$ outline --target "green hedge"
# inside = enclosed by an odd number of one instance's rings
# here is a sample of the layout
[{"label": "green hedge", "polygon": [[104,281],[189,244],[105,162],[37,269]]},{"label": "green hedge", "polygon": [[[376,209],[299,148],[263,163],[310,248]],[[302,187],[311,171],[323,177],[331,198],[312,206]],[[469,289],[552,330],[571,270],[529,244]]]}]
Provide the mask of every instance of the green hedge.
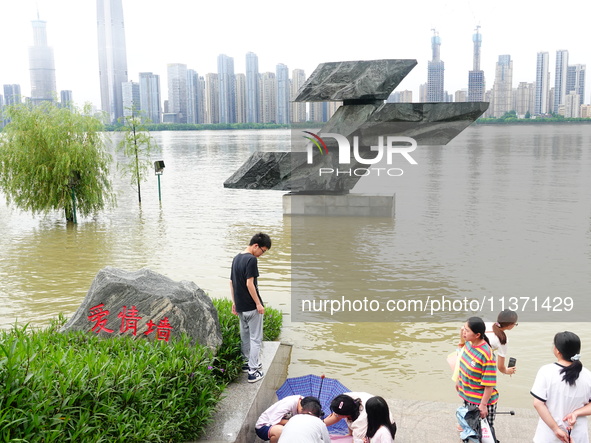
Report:
[{"label": "green hedge", "polygon": [[[240,374],[241,364],[238,318],[230,313],[231,303],[227,300],[214,300],[222,329],[223,343],[216,356],[202,346],[190,346],[188,337],[168,342],[151,342],[123,337],[112,339],[100,339],[84,332],[57,333],[66,320],[61,316],[46,329],[35,331],[26,326],[15,326],[0,333],[0,442],[182,442],[197,438],[211,419],[213,410],[225,386]],[[282,314],[278,311],[267,307],[264,324],[265,340],[277,340],[282,324]]]}]

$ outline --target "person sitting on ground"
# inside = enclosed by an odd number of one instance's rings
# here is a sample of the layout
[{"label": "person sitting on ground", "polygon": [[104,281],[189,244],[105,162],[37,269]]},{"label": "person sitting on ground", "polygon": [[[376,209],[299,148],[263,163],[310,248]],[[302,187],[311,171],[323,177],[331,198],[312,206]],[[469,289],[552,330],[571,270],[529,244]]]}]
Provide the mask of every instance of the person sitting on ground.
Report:
[{"label": "person sitting on ground", "polygon": [[301,413],[290,418],[283,428],[279,439],[279,443],[326,443],[330,442],[330,437],[327,427],[321,419],[323,413],[320,402],[315,400],[303,402]]},{"label": "person sitting on ground", "polygon": [[367,415],[367,420],[368,424],[365,443],[393,443],[397,428],[395,422],[391,421],[389,408],[387,402],[380,396],[376,396],[369,399],[366,403],[365,407]]},{"label": "person sitting on ground", "polygon": [[366,436],[368,424],[367,419],[367,414],[365,408],[366,402],[374,395],[364,392],[348,392],[337,396],[331,401],[330,408],[332,412],[324,421],[327,426],[331,426],[340,420],[345,418],[350,433],[353,437],[353,443],[363,443]]},{"label": "person sitting on ground", "polygon": [[312,396],[304,397],[300,395],[292,395],[284,398],[275,403],[265,410],[260,416],[255,425],[255,432],[260,439],[273,443],[277,443],[285,425],[291,417],[301,413],[306,404],[310,402],[319,402],[317,398]]}]

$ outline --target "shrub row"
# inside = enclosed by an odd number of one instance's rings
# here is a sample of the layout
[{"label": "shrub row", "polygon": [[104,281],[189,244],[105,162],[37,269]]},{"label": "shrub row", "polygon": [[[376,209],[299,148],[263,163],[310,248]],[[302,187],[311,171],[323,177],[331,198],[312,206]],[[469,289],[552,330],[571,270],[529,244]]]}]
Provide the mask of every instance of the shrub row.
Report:
[{"label": "shrub row", "polygon": [[[168,342],[151,342],[124,337],[103,340],[84,332],[57,333],[58,329],[66,322],[62,315],[43,330],[35,330],[17,325],[0,333],[0,442],[182,442],[198,438],[211,419],[213,411],[225,386],[240,373],[241,363],[238,318],[231,314],[231,303],[227,300],[214,300],[222,329],[223,343],[215,357],[205,346],[190,346],[188,337]],[[277,340],[282,324],[281,312],[267,307],[264,325],[265,340]]]}]

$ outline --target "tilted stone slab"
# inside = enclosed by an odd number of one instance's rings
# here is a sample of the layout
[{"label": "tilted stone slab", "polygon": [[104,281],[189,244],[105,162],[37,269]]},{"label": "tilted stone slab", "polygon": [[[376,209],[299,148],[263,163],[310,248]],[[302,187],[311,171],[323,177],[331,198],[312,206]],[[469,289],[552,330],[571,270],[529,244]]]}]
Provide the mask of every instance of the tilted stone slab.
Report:
[{"label": "tilted stone slab", "polygon": [[[414,138],[418,146],[445,145],[485,112],[489,104],[485,102],[442,103],[389,103],[349,105],[341,106],[317,134],[337,133],[346,137],[352,146],[353,137],[359,137],[359,154],[365,158],[375,158],[375,152],[371,150],[371,146],[376,145],[379,136],[402,136]],[[307,163],[307,152],[275,152],[255,153],[224,183],[224,187],[246,189],[267,189],[309,193],[348,193],[362,177],[353,175],[319,175],[319,168],[356,168],[368,166],[354,160],[346,166],[339,164],[336,141],[331,137],[324,138],[330,153],[322,155],[314,149],[312,165]]]},{"label": "tilted stone slab", "polygon": [[318,66],[303,85],[294,101],[301,102],[348,101],[386,100],[390,94],[417,64],[417,60],[409,59],[384,59],[382,60],[333,62],[323,63]]},{"label": "tilted stone slab", "polygon": [[145,268],[133,272],[129,272],[112,267],[106,267],[98,272],[84,300],[76,312],[62,328],[61,332],[73,330],[83,331],[103,337],[112,337],[127,336],[137,339],[159,340],[168,341],[185,333],[192,339],[192,345],[198,343],[215,350],[222,344],[222,336],[217,311],[209,297],[195,283],[188,281],[174,281],[169,278]]}]

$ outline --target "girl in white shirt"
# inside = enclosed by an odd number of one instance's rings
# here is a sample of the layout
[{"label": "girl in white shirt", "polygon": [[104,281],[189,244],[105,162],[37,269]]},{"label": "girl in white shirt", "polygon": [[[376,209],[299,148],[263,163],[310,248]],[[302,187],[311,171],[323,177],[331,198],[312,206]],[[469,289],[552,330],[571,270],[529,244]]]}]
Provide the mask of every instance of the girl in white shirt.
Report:
[{"label": "girl in white shirt", "polygon": [[374,396],[367,401],[365,406],[367,414],[368,425],[365,443],[393,443],[397,427],[395,423],[390,421],[390,411],[387,403],[381,396]]},{"label": "girl in white shirt", "polygon": [[506,366],[507,348],[507,340],[506,331],[512,330],[517,324],[518,316],[516,312],[509,309],[505,309],[499,313],[496,322],[486,324],[486,332],[490,341],[490,345],[497,357],[497,367],[499,371],[504,374],[511,375],[516,372],[516,368],[512,367],[510,368]]},{"label": "girl in white shirt", "polygon": [[556,334],[554,338],[554,347],[553,351],[557,361],[540,368],[535,379],[531,392],[534,397],[534,406],[540,417],[533,440],[536,443],[551,443],[555,442],[576,443],[589,442],[588,428],[586,415],[591,415],[591,371],[583,367],[580,358],[581,341],[575,333],[564,331]]}]

